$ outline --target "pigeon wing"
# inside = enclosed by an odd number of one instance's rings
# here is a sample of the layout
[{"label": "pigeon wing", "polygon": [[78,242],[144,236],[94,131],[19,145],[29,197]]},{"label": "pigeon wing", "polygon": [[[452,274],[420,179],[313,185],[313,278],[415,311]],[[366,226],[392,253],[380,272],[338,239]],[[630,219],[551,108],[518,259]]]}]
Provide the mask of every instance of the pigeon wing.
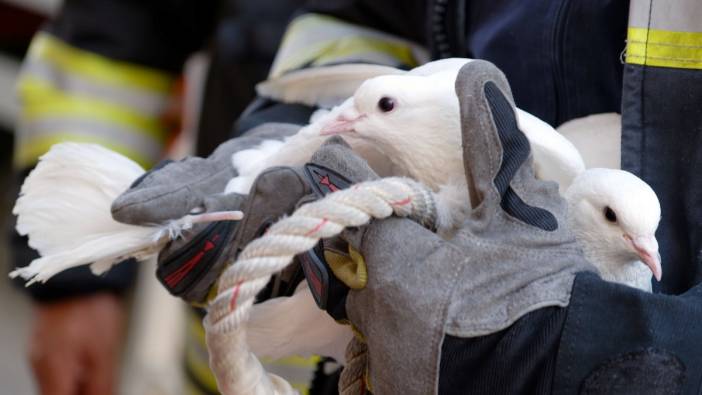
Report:
[{"label": "pigeon wing", "polygon": [[574,145],[545,122],[525,111],[517,109],[518,121],[521,129],[529,140],[533,151],[535,172],[538,178],[558,182],[561,193],[569,187],[575,177],[585,170],[585,165],[579,152]]},{"label": "pigeon wing", "polygon": [[602,113],[572,120],[563,124],[557,128],[558,132],[567,138],[579,151],[583,158],[587,168],[600,168],[621,169],[621,116],[616,113]]}]

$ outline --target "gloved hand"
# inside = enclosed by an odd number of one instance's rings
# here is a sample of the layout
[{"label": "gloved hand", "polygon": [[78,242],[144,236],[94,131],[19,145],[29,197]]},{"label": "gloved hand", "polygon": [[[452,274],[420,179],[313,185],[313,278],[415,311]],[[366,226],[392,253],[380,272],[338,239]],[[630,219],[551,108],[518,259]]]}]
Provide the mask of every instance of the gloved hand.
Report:
[{"label": "gloved hand", "polygon": [[[243,221],[223,221],[196,225],[166,247],[159,253],[157,276],[169,292],[191,303],[199,304],[204,302],[223,267],[240,246],[244,245],[268,224],[293,208],[305,191],[263,183],[251,188],[257,197],[247,201],[246,197],[235,193],[223,194],[229,180],[238,175],[232,164],[231,157],[236,152],[256,146],[265,140],[274,139],[280,140],[297,132],[299,125],[268,123],[255,128],[244,136],[230,140],[218,147],[209,158],[190,157],[177,162],[167,161],[161,163],[134,182],[132,186],[112,203],[112,214],[115,220],[129,224],[146,225],[179,218],[191,212],[206,212],[240,210],[247,203],[246,216]],[[246,231],[236,231],[241,227],[245,227]],[[269,182],[276,177],[267,177]]]},{"label": "gloved hand", "polygon": [[[489,62],[475,61],[464,66],[455,82],[461,110],[465,167],[473,205],[471,215],[452,240],[444,240],[410,220],[394,218],[374,222],[361,230],[346,232],[345,239],[363,255],[369,275],[364,289],[349,291],[345,305],[348,318],[357,329],[358,337],[351,345],[346,372],[367,373],[366,382],[342,377],[342,394],[352,385],[378,393],[531,393],[586,394],[699,393],[702,376],[702,340],[702,284],[680,297],[651,294],[600,279],[583,257],[569,231],[564,204],[554,184],[536,180],[532,172],[530,148],[515,119],[513,101],[505,77]],[[355,359],[364,366],[352,366]]]},{"label": "gloved hand", "polygon": [[[533,176],[528,140],[517,128],[509,89],[503,76],[490,63],[474,61],[463,68],[456,84],[461,103],[465,165],[472,199],[475,204],[470,218],[451,240],[445,240],[411,220],[395,218],[376,222],[355,232],[346,232],[346,239],[365,258],[368,274],[365,289],[349,291],[346,303],[347,317],[360,333],[368,348],[369,389],[375,393],[434,393],[439,387],[439,370],[444,368],[440,346],[450,337],[469,338],[502,331],[535,309],[568,304],[572,282],[577,272],[592,269],[580,253],[573,236],[567,229],[565,202],[560,198],[555,184],[537,181]],[[463,387],[462,391],[473,391],[473,387]]]}]

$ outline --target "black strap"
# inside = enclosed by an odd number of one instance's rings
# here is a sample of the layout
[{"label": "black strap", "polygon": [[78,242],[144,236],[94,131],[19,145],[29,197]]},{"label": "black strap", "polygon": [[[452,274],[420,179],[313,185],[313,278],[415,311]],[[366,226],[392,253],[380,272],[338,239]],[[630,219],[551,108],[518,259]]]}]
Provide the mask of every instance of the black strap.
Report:
[{"label": "black strap", "polygon": [[514,112],[511,106],[494,82],[488,81],[484,88],[485,96],[489,104],[494,122],[503,148],[503,156],[500,169],[494,180],[494,184],[502,198],[501,207],[511,216],[531,225],[547,231],[555,231],[558,227],[558,222],[552,213],[545,209],[528,205],[517,195],[510,185],[514,176],[527,159],[530,152],[529,142],[525,135],[519,130]]},{"label": "black strap", "polygon": [[[322,240],[314,248],[298,256],[309,285],[310,289],[317,304],[320,308],[325,310],[336,320],[346,319],[345,302],[348,291],[348,287],[334,276],[324,257],[324,246]],[[315,194],[320,198],[332,193],[349,187],[352,183],[347,178],[336,172],[323,166],[308,163],[304,168],[304,173]]]}]

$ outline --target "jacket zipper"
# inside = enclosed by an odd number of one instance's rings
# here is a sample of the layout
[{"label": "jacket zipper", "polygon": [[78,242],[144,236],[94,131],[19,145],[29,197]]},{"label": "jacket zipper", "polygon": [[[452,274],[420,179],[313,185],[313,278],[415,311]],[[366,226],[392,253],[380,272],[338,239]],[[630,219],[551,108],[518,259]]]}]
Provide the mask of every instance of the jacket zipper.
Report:
[{"label": "jacket zipper", "polygon": [[565,37],[564,39],[565,24],[568,14],[568,8],[570,4],[570,0],[562,0],[556,13],[554,27],[552,47],[552,62],[554,71],[555,107],[555,121],[557,125],[563,123],[568,117],[568,96],[565,73],[563,69],[563,60],[565,53]]},{"label": "jacket zipper", "polygon": [[447,14],[448,0],[435,0],[431,6],[431,32],[433,40],[433,46],[438,58],[447,58],[452,56],[451,47],[449,41],[449,37],[446,20]]}]

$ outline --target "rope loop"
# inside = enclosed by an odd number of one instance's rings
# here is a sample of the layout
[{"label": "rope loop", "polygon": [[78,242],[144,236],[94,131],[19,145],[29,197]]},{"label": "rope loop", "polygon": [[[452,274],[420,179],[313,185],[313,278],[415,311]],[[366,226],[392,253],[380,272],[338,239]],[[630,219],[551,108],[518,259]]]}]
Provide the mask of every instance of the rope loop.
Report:
[{"label": "rope loop", "polygon": [[[373,218],[380,219],[394,215],[413,218],[424,224],[432,224],[437,214],[432,193],[425,186],[407,178],[391,177],[357,184],[348,189],[332,193],[317,201],[301,206],[290,216],[282,219],[270,227],[265,234],[249,243],[230,266],[221,275],[218,281],[218,293],[210,305],[204,321],[211,366],[223,395],[262,394],[292,394],[296,393],[287,381],[266,371],[246,343],[245,323],[256,296],[266,285],[272,275],[280,271],[293,261],[294,256],[313,248],[321,239],[339,235],[345,228],[365,225]],[[356,355],[353,371],[362,374],[364,370],[358,365],[365,364],[363,345],[353,343],[350,347]],[[363,381],[349,370],[345,381],[357,383],[348,387],[355,387]]]}]

